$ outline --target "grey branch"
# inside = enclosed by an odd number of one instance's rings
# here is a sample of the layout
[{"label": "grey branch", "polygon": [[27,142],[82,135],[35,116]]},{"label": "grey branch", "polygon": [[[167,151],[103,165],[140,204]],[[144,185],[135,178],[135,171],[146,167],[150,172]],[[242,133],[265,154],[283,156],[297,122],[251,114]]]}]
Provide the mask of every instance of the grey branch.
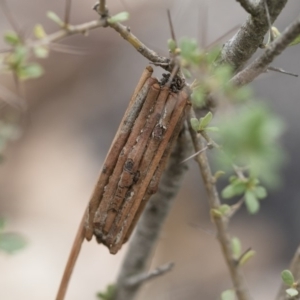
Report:
[{"label": "grey branch", "polygon": [[258,12],[258,5],[253,3],[251,0],[237,0],[244,9],[247,12],[251,15],[255,17]]},{"label": "grey branch", "polygon": [[185,163],[179,164],[190,152],[189,142],[185,129],[180,135],[171,156],[167,167],[162,177],[158,191],[150,200],[137,225],[136,231],[129,245],[116,285],[116,295],[114,300],[123,300],[134,299],[142,283],[137,284],[133,287],[130,287],[126,284],[129,277],[144,272],[160,234],[162,226],[169,212],[174,199],[181,185],[184,175],[187,170],[187,166]]},{"label": "grey branch", "polygon": [[[228,63],[233,66],[234,70],[240,70],[244,65],[251,57],[262,43],[265,35],[269,31],[269,26],[264,7],[263,0],[261,0],[257,6],[257,12],[254,16],[250,15],[245,23],[241,26],[240,30],[236,33],[234,37],[224,44],[222,50],[221,57],[219,63]],[[280,13],[284,7],[288,0],[267,0],[270,16],[271,22],[273,23]]]},{"label": "grey branch", "polygon": [[[250,296],[246,286],[246,283],[240,268],[236,262],[232,251],[231,244],[231,238],[228,231],[227,221],[224,217],[216,216],[212,215],[217,231],[217,235],[225,260],[227,264],[236,294],[239,300],[249,300]],[[200,152],[196,158],[204,183],[209,200],[210,209],[217,209],[220,207],[221,203],[214,179],[211,171],[206,152]],[[204,148],[204,142],[201,136],[196,133],[189,123],[189,128],[196,153],[200,151]],[[193,110],[192,109],[190,114],[189,119],[195,117]]]},{"label": "grey branch", "polygon": [[[299,246],[296,251],[290,265],[289,270],[291,271],[294,276],[296,282],[299,282],[300,278],[300,246]],[[288,288],[286,284],[282,283],[279,290],[276,300],[284,300],[288,299],[285,290]]]},{"label": "grey branch", "polygon": [[143,273],[136,275],[134,275],[128,278],[126,283],[128,287],[133,287],[137,285],[139,285],[143,283],[159,276],[163,275],[168,272],[171,271],[174,266],[174,263],[170,263],[163,265],[153,270],[148,273]]},{"label": "grey branch", "polygon": [[282,34],[282,35],[269,45],[262,55],[253,62],[243,70],[236,75],[231,79],[231,82],[236,85],[239,86],[247,84],[251,82],[259,75],[263,72],[265,72],[271,62],[285,50],[288,46],[300,33],[300,17],[295,22],[290,25]]}]

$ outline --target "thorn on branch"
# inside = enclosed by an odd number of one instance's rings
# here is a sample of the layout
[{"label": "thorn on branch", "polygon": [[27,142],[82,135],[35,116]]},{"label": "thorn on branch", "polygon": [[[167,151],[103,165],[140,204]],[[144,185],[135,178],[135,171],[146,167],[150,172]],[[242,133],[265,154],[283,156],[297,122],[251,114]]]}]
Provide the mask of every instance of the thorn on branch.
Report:
[{"label": "thorn on branch", "polygon": [[285,70],[281,68],[278,68],[270,66],[266,69],[268,70],[278,72],[283,74],[288,75],[295,77],[297,77],[300,75],[286,71]]},{"label": "thorn on branch", "polygon": [[169,263],[159,267],[148,273],[144,273],[132,276],[127,280],[126,284],[128,287],[132,287],[143,283],[159,276],[161,276],[170,271],[171,271],[174,266],[174,263]]}]

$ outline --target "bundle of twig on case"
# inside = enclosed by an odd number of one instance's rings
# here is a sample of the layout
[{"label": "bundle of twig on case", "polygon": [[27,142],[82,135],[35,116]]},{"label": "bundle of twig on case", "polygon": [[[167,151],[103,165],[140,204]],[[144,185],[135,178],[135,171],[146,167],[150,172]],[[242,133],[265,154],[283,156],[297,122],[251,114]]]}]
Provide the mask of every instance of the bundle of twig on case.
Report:
[{"label": "bundle of twig on case", "polygon": [[143,73],[135,90],[106,158],[99,178],[89,204],[87,212],[85,236],[87,240],[91,240],[94,235],[99,243],[105,244],[109,249],[110,253],[116,254],[121,247],[129,238],[150,196],[156,192],[162,172],[166,165],[172,146],[180,131],[185,118],[186,111],[190,105],[190,89],[176,80],[165,80],[159,81],[151,76],[154,70],[148,66]]}]

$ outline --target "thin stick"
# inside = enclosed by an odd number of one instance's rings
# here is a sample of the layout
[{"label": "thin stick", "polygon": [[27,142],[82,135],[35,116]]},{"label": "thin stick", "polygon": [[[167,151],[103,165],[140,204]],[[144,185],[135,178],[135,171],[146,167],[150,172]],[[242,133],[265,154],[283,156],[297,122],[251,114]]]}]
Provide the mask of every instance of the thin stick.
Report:
[{"label": "thin stick", "polygon": [[297,77],[300,75],[286,71],[285,70],[281,68],[278,68],[270,66],[266,69],[268,70],[278,72],[283,74],[288,75],[295,77]]},{"label": "thin stick", "polygon": [[70,18],[71,7],[72,1],[73,0],[66,0],[65,3],[65,15],[64,20],[65,26],[68,26]]},{"label": "thin stick", "polygon": [[177,48],[177,41],[175,35],[175,33],[172,20],[171,17],[170,11],[168,8],[167,12],[169,25],[171,33],[171,36],[174,41],[175,41],[176,45]]},{"label": "thin stick", "polygon": [[62,300],[66,297],[65,296],[70,279],[71,276],[76,262],[80,252],[81,248],[85,235],[85,225],[86,211],[85,211],[79,227],[74,241],[71,250],[63,275],[62,279],[61,279],[59,288],[57,293],[56,300]]},{"label": "thin stick", "polygon": [[152,279],[163,275],[168,272],[169,272],[173,269],[174,265],[174,263],[169,263],[164,265],[163,265],[153,270],[148,273],[144,273],[136,275],[129,277],[127,281],[127,285],[130,287],[134,286],[139,285]]},{"label": "thin stick", "polygon": [[[246,285],[244,278],[239,267],[235,262],[235,261],[231,246],[231,238],[228,231],[226,219],[222,217],[214,217],[213,216],[217,231],[217,235],[225,260],[227,264],[236,294],[239,300],[249,300],[250,298]],[[221,204],[218,193],[215,184],[205,150],[196,156],[196,160],[199,166],[208,196],[210,209],[218,209]],[[189,121],[189,129],[196,153],[204,148],[204,144],[202,139],[192,128]],[[195,117],[194,112],[191,110],[189,118]]]},{"label": "thin stick", "polygon": [[99,14],[103,17],[105,17],[106,16],[108,11],[107,12],[106,4],[106,0],[99,0]]},{"label": "thin stick", "polygon": [[265,9],[265,11],[268,23],[269,28],[270,40],[272,42],[273,42],[275,38],[274,35],[273,31],[272,30],[272,25],[269,11],[268,4],[266,0],[263,0],[264,5]]},{"label": "thin stick", "polygon": [[12,14],[7,5],[6,0],[1,0],[0,3],[1,9],[2,9],[4,14],[13,28],[21,39],[22,39],[22,32],[19,26],[15,20]]}]

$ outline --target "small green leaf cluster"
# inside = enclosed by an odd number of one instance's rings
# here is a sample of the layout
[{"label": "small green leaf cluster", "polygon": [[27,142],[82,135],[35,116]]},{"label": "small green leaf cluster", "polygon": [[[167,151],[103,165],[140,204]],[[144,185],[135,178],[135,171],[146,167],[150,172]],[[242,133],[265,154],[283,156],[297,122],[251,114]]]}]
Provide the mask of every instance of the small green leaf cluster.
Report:
[{"label": "small green leaf cluster", "polygon": [[[6,71],[12,71],[19,79],[23,80],[32,78],[36,78],[40,77],[43,73],[43,69],[39,64],[35,63],[28,62],[28,58],[30,53],[29,49],[24,45],[21,39],[17,34],[17,33],[13,31],[5,32],[4,38],[5,42],[12,47],[12,51],[5,56],[2,62],[3,66],[1,67]],[[42,47],[34,49],[37,57],[46,57],[45,53],[41,54]],[[38,34],[42,34],[39,31]]]},{"label": "small green leaf cluster", "polygon": [[248,99],[251,95],[251,90],[247,87],[238,88],[233,86],[230,82],[233,74],[231,66],[228,64],[224,64],[216,67],[214,63],[220,52],[220,48],[216,47],[206,53],[205,50],[199,49],[196,39],[184,38],[179,41],[179,48],[176,48],[176,44],[174,40],[169,40],[168,45],[171,53],[180,54],[181,67],[185,76],[189,78],[194,75],[198,81],[196,86],[194,87],[192,95],[192,102],[197,107],[203,106],[207,95],[211,93],[218,93],[223,97],[225,97],[231,100],[243,100]]},{"label": "small green leaf cluster", "polygon": [[289,287],[286,291],[286,292],[291,298],[295,297],[299,294],[298,287],[299,289],[299,284],[296,282],[295,281],[294,277],[291,271],[287,270],[283,270],[281,274],[282,281]]},{"label": "small green leaf cluster", "polygon": [[115,288],[116,288],[114,284],[112,284],[107,286],[105,291],[103,292],[99,292],[97,295],[98,298],[102,300],[113,300],[114,298],[115,292]]},{"label": "small green leaf cluster", "polygon": [[211,209],[211,213],[212,217],[215,217],[220,218],[224,216],[226,217],[231,212],[231,208],[230,206],[226,204],[223,204],[218,207],[220,208]]},{"label": "small green leaf cluster", "polygon": [[274,115],[262,104],[256,103],[253,105],[249,104],[245,107],[234,110],[228,115],[219,118],[217,125],[221,130],[216,138],[218,143],[222,145],[222,151],[216,152],[216,158],[217,168],[226,171],[232,170],[232,164],[244,167],[248,170],[250,178],[259,178],[266,185],[273,186],[278,183],[278,171],[284,160],[283,152],[278,142],[278,140],[284,128],[282,121]]},{"label": "small green leaf cluster", "polygon": [[244,265],[247,262],[257,253],[254,250],[250,249],[243,254],[242,251],[242,246],[240,241],[237,237],[233,237],[231,240],[231,245],[233,256],[233,258],[237,261],[240,266]]},{"label": "small green leaf cluster", "polygon": [[208,126],[211,121],[213,117],[212,113],[210,112],[209,111],[206,115],[198,120],[197,118],[191,118],[191,120],[190,120],[192,128],[197,132],[209,131],[213,131],[215,132],[219,130],[217,127],[210,127]]},{"label": "small green leaf cluster", "polygon": [[27,243],[25,239],[20,235],[16,233],[4,232],[5,222],[3,218],[0,218],[0,250],[9,254],[12,254],[24,248]]},{"label": "small green leaf cluster", "polygon": [[226,199],[231,198],[235,196],[243,196],[245,199],[245,203],[248,210],[251,214],[257,213],[260,207],[259,200],[265,198],[267,195],[266,189],[262,186],[259,185],[259,180],[256,178],[248,178],[244,177],[242,178],[235,176],[231,176],[229,179],[230,184],[223,189],[222,193],[222,197]]}]

